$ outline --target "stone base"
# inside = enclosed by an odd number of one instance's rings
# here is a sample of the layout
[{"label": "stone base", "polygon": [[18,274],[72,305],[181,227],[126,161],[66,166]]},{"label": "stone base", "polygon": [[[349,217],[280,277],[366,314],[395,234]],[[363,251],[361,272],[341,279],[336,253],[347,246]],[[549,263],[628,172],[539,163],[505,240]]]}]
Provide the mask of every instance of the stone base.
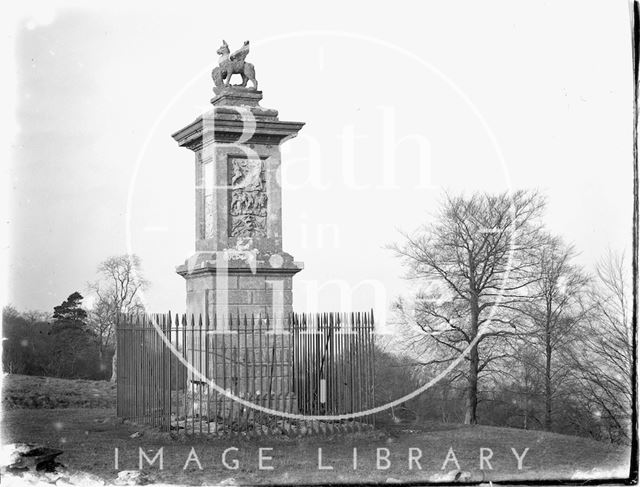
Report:
[{"label": "stone base", "polygon": [[245,314],[250,321],[252,315],[256,318],[269,318],[272,327],[276,325],[283,326],[284,320],[292,311],[292,277],[302,269],[302,264],[296,262],[287,254],[283,254],[267,262],[257,259],[251,262],[244,260],[226,260],[222,263],[204,259],[200,253],[199,259],[176,269],[177,273],[185,278],[187,291],[187,315],[198,315],[213,317],[231,316],[232,322],[237,322],[238,317],[244,320]]},{"label": "stone base", "polygon": [[[253,421],[256,415],[261,416],[265,415],[265,413],[253,409],[225,396],[219,395],[211,392],[208,401],[204,390],[201,403],[199,393],[195,391],[193,395],[188,394],[188,401],[194,401],[194,414],[205,417],[210,419],[221,418],[228,420],[232,418],[244,417],[249,419],[249,421]],[[278,411],[297,413],[297,400],[293,393],[286,394],[271,394],[243,395],[239,396],[243,399],[259,406]]]},{"label": "stone base", "polygon": [[213,105],[234,106],[241,106],[256,107],[263,98],[262,92],[248,87],[228,86],[230,87],[214,88],[215,97],[210,100]]}]

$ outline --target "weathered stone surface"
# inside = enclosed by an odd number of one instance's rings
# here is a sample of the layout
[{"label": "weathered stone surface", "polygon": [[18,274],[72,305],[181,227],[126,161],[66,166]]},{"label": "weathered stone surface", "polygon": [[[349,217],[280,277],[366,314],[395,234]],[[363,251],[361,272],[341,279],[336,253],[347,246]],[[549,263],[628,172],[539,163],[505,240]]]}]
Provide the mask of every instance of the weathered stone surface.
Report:
[{"label": "weathered stone surface", "polygon": [[[274,307],[279,308],[279,317],[286,317],[292,310],[293,298],[291,284],[291,275],[283,275],[272,269],[266,272],[258,268],[255,274],[242,273],[238,274],[236,269],[227,269],[227,275],[221,277],[214,272],[197,272],[184,274],[187,282],[187,305],[190,313],[203,314],[207,312],[211,315],[215,314],[231,314],[235,316],[238,312],[257,315],[261,312],[264,317],[268,313],[271,319],[275,318],[273,311]],[[289,269],[282,271],[288,273],[297,272],[298,269]]]},{"label": "weathered stone surface", "polygon": [[292,294],[290,290],[286,290],[278,291],[268,290],[259,292],[255,291],[252,291],[252,304],[263,304],[275,306],[279,303],[286,305],[292,305]]},{"label": "weathered stone surface", "polygon": [[[261,117],[277,117],[278,113],[276,110],[262,108],[258,106],[263,97],[261,91],[238,87],[229,87],[227,88],[222,88],[217,95],[211,99],[212,106],[221,107],[245,107],[260,108],[261,111],[256,111],[257,115]],[[235,113],[230,110],[228,113]]]},{"label": "weathered stone surface", "polygon": [[258,290],[262,290],[266,291],[267,288],[265,276],[247,276],[241,275],[238,279],[238,283],[239,287],[243,289]]}]

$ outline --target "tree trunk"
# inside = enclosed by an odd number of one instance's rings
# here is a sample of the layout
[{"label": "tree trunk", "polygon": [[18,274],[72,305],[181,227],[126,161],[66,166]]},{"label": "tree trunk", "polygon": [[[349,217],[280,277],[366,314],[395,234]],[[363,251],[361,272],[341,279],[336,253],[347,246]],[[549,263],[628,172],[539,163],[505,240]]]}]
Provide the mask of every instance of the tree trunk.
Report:
[{"label": "tree trunk", "polygon": [[110,382],[115,383],[117,379],[117,347],[118,346],[114,347],[114,354],[112,358],[112,373],[111,377]]},{"label": "tree trunk", "polygon": [[545,372],[545,414],[544,418],[545,430],[550,431],[552,428],[552,420],[551,416],[552,412],[552,398],[551,369],[551,358],[552,354],[551,339],[551,334],[548,328],[545,334],[546,348],[545,353],[546,357]]},{"label": "tree trunk", "polygon": [[[445,387],[442,388],[441,411],[442,417],[442,422],[444,423],[448,423],[448,415],[447,413],[449,408],[448,401],[448,392],[449,388],[445,386]],[[448,385],[452,384],[449,381]]]},{"label": "tree trunk", "polygon": [[104,362],[104,354],[102,346],[102,343],[99,343],[98,353],[99,357],[100,377],[102,380],[105,376],[104,371],[106,371],[106,366]]},{"label": "tree trunk", "polygon": [[120,330],[120,319],[121,313],[118,311],[115,318],[114,329],[116,335],[114,342],[114,354],[112,358],[112,372],[110,382],[115,383],[117,382],[117,361],[118,345],[117,347],[118,339],[118,334]]},{"label": "tree trunk", "polygon": [[[469,360],[469,372],[466,405],[465,419],[464,424],[477,424],[477,408],[478,400],[477,396],[478,386],[478,373],[479,363],[478,342],[470,349]],[[473,296],[476,298],[471,300],[471,317],[469,338],[472,340],[477,336],[478,330],[479,308],[477,297]]]},{"label": "tree trunk", "polygon": [[477,406],[478,400],[477,396],[478,382],[478,369],[479,361],[477,348],[477,344],[470,352],[469,376],[466,401],[466,408],[464,424],[469,424],[473,425],[477,424]]}]

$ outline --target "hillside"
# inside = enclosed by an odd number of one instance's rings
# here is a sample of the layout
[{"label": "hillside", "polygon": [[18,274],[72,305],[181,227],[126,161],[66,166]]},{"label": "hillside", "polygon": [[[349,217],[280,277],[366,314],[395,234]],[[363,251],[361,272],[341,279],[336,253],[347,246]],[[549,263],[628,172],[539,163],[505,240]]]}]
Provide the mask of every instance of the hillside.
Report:
[{"label": "hillside", "polygon": [[[625,478],[629,467],[630,449],[583,438],[536,431],[506,428],[436,423],[407,428],[380,429],[375,432],[328,437],[315,436],[296,439],[274,438],[172,438],[168,435],[116,421],[114,408],[98,409],[92,405],[114,403],[114,387],[106,382],[78,381],[32,377],[5,376],[3,402],[14,406],[3,414],[3,442],[34,442],[64,449],[60,461],[76,472],[91,472],[109,481],[114,480],[118,472],[114,467],[114,448],[119,450],[119,470],[137,468],[138,448],[142,447],[150,455],[164,446],[164,469],[160,472],[155,465],[146,469],[157,482],[185,484],[213,484],[232,477],[240,483],[362,482],[411,481],[416,482],[447,481],[449,472],[459,470],[468,481],[555,479]],[[227,470],[221,463],[221,451],[232,446],[239,449],[234,454],[240,465],[239,470]],[[258,450],[269,447],[273,470],[258,470]],[[196,450],[202,466],[201,471],[193,461],[183,470],[192,446]],[[58,409],[34,409],[38,404],[59,404]],[[487,457],[491,468],[479,466],[481,453]],[[390,461],[381,460],[381,468],[377,468],[377,449]],[[357,469],[353,469],[353,449],[357,449]],[[322,467],[334,467],[320,469],[318,463],[319,448],[322,455]],[[523,459],[519,470],[516,455]],[[136,431],[142,435],[131,439]],[[52,399],[41,399],[51,393]]]}]

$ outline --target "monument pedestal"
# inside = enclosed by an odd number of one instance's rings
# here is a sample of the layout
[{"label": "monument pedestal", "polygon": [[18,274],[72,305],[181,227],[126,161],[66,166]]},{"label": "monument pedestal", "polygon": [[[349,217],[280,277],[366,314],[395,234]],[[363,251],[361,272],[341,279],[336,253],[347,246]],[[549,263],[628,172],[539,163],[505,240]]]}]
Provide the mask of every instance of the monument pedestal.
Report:
[{"label": "monument pedestal", "polygon": [[[194,261],[186,263],[175,270],[186,279],[187,297],[187,309],[197,314],[221,317],[230,315],[232,319],[232,326],[237,326],[238,318],[242,319],[246,316],[265,319],[269,316],[270,328],[286,326],[286,318],[292,311],[292,277],[302,269],[302,265],[293,261],[291,256],[284,253],[272,254],[268,260],[261,260],[251,253],[228,251],[222,251],[217,253],[203,252],[195,255]],[[216,328],[222,328],[219,323]],[[265,327],[262,323],[257,326]]]}]

